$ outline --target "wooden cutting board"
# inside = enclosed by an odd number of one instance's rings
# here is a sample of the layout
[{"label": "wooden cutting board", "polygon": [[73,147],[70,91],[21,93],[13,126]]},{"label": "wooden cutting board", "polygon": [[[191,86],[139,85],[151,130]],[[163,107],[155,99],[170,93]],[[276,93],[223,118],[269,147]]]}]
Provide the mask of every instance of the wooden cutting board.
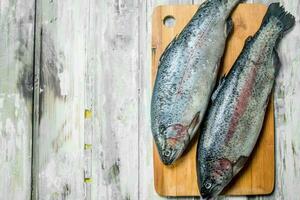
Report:
[{"label": "wooden cutting board", "polygon": [[[263,129],[258,143],[247,166],[243,170],[224,193],[226,195],[249,195],[268,194],[272,192],[274,187],[274,121],[273,98],[268,108]],[[196,173],[195,162],[197,137],[193,141],[188,151],[172,166],[164,166],[160,159],[154,144],[154,176],[155,188],[158,194],[162,196],[199,196]],[[157,70],[158,61],[163,51],[172,39],[181,31],[191,18],[199,6],[191,5],[177,5],[175,6],[161,6],[156,8],[153,14],[152,35],[152,83],[154,82]],[[250,35],[253,35],[258,29],[267,10],[266,6],[259,4],[240,4],[232,15],[234,26],[234,31],[232,35],[229,39],[225,53],[225,57],[221,69],[221,74],[228,72],[231,67],[243,48],[245,39]],[[176,21],[174,26],[170,27],[164,24],[165,19],[170,17],[171,15]],[[167,24],[173,24],[168,22]]]}]

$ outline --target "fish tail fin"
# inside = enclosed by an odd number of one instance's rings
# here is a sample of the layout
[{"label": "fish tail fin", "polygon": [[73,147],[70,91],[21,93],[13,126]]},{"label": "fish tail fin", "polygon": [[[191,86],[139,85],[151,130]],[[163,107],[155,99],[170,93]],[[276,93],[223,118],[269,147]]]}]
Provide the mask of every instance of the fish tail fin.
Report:
[{"label": "fish tail fin", "polygon": [[295,17],[291,14],[285,11],[284,7],[279,5],[281,4],[279,3],[272,3],[268,8],[267,12],[263,20],[263,24],[268,23],[271,18],[274,17],[278,19],[279,21],[279,26],[281,27],[282,31],[282,33],[286,32],[292,28],[295,24]]}]

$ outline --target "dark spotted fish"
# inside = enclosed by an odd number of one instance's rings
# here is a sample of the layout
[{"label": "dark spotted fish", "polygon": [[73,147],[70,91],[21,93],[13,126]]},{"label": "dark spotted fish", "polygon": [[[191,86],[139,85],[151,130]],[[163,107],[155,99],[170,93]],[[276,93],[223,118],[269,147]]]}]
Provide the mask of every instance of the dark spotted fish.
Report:
[{"label": "dark spotted fish", "polygon": [[279,67],[279,59],[276,50],[279,42],[284,34],[294,25],[295,21],[294,17],[286,12],[277,2],[270,5],[259,30],[254,36],[247,39],[243,50],[228,75],[220,81],[220,84],[212,95],[211,102],[200,129],[200,135],[197,150],[197,166],[198,184],[203,198],[209,198],[218,195],[223,189],[244,166],[256,143],[260,133],[263,123],[266,109]]},{"label": "dark spotted fish", "polygon": [[181,33],[171,42],[164,52],[160,59],[158,70],[153,93],[151,108],[151,121],[152,131],[162,162],[167,165],[171,164],[178,158],[179,158],[193,137],[201,121],[208,104],[210,96],[215,84],[220,61],[224,50],[226,39],[232,27],[232,23],[228,16],[240,0],[209,0],[200,6],[198,10],[191,20]]}]

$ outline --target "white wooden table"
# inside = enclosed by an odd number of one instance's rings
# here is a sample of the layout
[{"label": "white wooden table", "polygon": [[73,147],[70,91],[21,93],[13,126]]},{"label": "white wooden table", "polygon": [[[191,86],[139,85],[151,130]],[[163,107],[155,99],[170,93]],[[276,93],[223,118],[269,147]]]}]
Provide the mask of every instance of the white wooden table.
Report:
[{"label": "white wooden table", "polygon": [[[152,154],[152,138],[150,128],[150,108],[151,14],[155,6],[165,4],[200,4],[202,0],[147,0],[0,0],[0,7],[0,177],[0,200],[39,199],[43,200],[122,199],[142,200],[163,199],[155,193],[153,183]],[[273,199],[299,200],[300,178],[300,21],[300,2],[296,0],[280,0],[286,9],[296,16],[296,27],[281,43],[279,51],[283,66],[277,81],[275,92],[276,110],[276,181],[274,193],[270,196],[262,197],[236,197],[232,199]],[[266,0],[261,2],[272,3]]]}]

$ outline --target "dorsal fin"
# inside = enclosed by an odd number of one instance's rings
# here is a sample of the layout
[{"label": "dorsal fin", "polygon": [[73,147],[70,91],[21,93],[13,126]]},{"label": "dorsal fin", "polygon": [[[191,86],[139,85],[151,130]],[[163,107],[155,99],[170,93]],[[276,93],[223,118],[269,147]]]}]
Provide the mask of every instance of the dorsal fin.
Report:
[{"label": "dorsal fin", "polygon": [[195,132],[198,127],[200,123],[200,111],[196,113],[188,128],[188,133],[190,134]]},{"label": "dorsal fin", "polygon": [[226,75],[224,75],[219,81],[218,85],[214,91],[211,97],[211,99],[213,102],[216,98],[221,89],[224,84],[226,77]]},{"label": "dorsal fin", "polygon": [[246,44],[252,40],[253,36],[248,36],[245,41],[245,45]]}]

